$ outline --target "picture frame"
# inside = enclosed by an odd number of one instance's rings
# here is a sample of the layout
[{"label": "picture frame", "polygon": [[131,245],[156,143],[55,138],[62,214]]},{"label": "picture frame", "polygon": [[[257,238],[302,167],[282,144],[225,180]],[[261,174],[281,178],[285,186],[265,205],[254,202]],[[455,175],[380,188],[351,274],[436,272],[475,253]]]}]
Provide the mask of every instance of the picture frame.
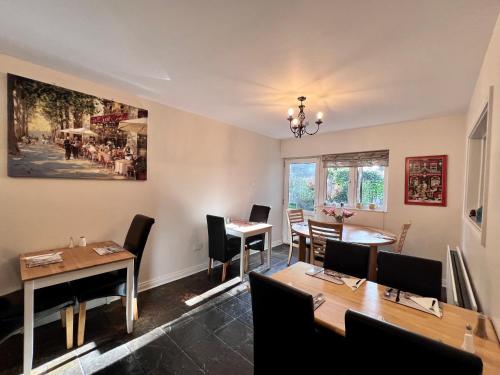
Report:
[{"label": "picture frame", "polygon": [[437,206],[447,206],[447,175],[448,155],[434,155],[432,156],[424,156],[406,157],[405,162],[405,204],[410,205]]}]

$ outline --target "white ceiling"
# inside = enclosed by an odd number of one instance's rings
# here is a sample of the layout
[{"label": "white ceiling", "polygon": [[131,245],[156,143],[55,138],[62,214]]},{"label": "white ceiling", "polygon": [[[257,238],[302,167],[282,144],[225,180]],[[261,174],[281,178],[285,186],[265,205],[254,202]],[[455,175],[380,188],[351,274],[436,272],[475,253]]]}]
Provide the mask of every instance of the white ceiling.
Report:
[{"label": "white ceiling", "polygon": [[128,90],[146,98],[278,138],[290,137],[286,119],[288,107],[295,106],[299,95],[306,95],[306,115],[320,110],[326,114],[322,132],[443,115],[465,111],[500,7],[499,0],[234,0],[174,0],[170,1],[78,0],[12,1],[0,0],[0,52],[85,78]]}]

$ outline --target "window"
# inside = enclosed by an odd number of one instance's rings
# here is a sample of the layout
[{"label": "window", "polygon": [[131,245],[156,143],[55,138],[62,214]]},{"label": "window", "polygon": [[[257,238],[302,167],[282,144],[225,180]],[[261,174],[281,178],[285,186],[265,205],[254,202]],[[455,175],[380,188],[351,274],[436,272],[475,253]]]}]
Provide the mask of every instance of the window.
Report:
[{"label": "window", "polygon": [[482,228],[484,223],[484,215],[486,180],[487,154],[488,115],[488,106],[486,106],[479,119],[476,125],[469,136],[468,142],[467,175],[466,204],[466,213],[479,228]]},{"label": "window", "polygon": [[326,155],[322,157],[324,169],[324,183],[324,205],[329,206],[342,204],[348,207],[354,207],[358,204],[366,208],[373,203],[379,209],[385,209],[386,183],[387,176],[386,169],[388,165],[388,149],[383,151],[365,152],[344,154]]},{"label": "window", "polygon": [[288,208],[300,208],[306,211],[314,211],[316,198],[316,162],[308,162],[290,161],[287,169],[288,177]]}]

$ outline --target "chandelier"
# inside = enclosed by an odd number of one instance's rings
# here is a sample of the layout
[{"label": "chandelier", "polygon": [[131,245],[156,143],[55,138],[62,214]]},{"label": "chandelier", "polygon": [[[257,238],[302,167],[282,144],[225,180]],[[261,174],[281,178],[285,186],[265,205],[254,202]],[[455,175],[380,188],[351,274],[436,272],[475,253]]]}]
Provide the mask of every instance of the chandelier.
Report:
[{"label": "chandelier", "polygon": [[316,127],[315,131],[309,131],[311,128],[308,121],[306,121],[306,117],[304,111],[305,105],[302,103],[307,99],[303,95],[297,98],[300,102],[298,115],[294,118],[294,109],[289,107],[288,112],[288,120],[290,125],[290,129],[296,138],[301,138],[303,134],[313,135],[317,133],[321,123],[322,125],[323,112],[318,112],[316,116],[317,120],[315,121]]}]

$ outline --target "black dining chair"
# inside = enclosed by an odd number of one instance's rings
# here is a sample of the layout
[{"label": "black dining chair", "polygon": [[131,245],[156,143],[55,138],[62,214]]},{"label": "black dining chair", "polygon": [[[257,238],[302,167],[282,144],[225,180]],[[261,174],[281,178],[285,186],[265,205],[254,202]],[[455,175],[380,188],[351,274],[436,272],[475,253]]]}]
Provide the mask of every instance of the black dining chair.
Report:
[{"label": "black dining chair", "polygon": [[238,237],[226,234],[225,223],[225,218],[211,215],[206,215],[208,232],[209,252],[209,264],[208,271],[209,277],[212,273],[214,259],[215,260],[223,263],[222,277],[222,281],[226,280],[231,259],[235,256],[240,253],[241,239]]},{"label": "black dining chair", "polygon": [[[34,290],[34,308],[35,318],[60,312],[62,324],[66,329],[66,345],[67,349],[73,348],[73,306],[77,303],[73,292],[68,282]],[[24,323],[24,290],[17,290],[6,295],[0,296],[0,344],[6,340],[11,336],[21,331]]]},{"label": "black dining chair", "polygon": [[385,286],[426,297],[432,297],[441,300],[442,292],[441,293],[442,277],[442,264],[438,261],[383,251],[379,251],[377,259],[378,268],[377,271],[377,282]]},{"label": "black dining chair", "polygon": [[391,324],[348,309],[345,316],[346,342],[346,348],[349,355],[347,359],[349,364],[347,374],[382,374],[386,375],[407,374],[447,374],[478,375],[482,373],[482,360],[475,355],[409,331]]},{"label": "black dining chair", "polygon": [[[79,346],[83,345],[84,339],[86,312],[86,302],[96,299],[115,296],[126,297],[126,270],[120,270],[76,280],[71,282],[72,287],[75,292],[79,305],[78,337],[77,344]],[[138,320],[138,304],[137,300],[138,288],[138,278],[142,257],[149,234],[155,220],[146,216],[138,214],[133,219],[127,234],[123,247],[132,253],[136,256],[134,263],[134,297],[133,302],[134,320]]]},{"label": "black dining chair", "polygon": [[[342,356],[338,357],[337,363],[331,360],[339,353],[334,345],[335,341],[324,340],[321,332],[316,329],[314,321],[314,314],[313,297],[309,294],[256,272],[249,273],[252,304],[254,335],[254,374],[307,374],[315,371],[328,369],[328,374],[334,373],[341,368],[340,363]],[[277,355],[278,352],[286,355]],[[325,361],[328,355],[329,360]]]},{"label": "black dining chair", "polygon": [[324,268],[336,271],[341,273],[359,278],[367,278],[369,266],[370,250],[368,246],[359,245],[336,240],[327,240],[325,249]]},{"label": "black dining chair", "polygon": [[[261,260],[261,264],[264,264],[264,260],[265,238],[265,234],[260,234],[246,238],[245,265],[246,270],[248,270],[249,257],[249,253],[252,249],[260,252]],[[249,219],[250,222],[267,223],[268,221],[269,215],[271,208],[267,206],[253,204]]]}]

